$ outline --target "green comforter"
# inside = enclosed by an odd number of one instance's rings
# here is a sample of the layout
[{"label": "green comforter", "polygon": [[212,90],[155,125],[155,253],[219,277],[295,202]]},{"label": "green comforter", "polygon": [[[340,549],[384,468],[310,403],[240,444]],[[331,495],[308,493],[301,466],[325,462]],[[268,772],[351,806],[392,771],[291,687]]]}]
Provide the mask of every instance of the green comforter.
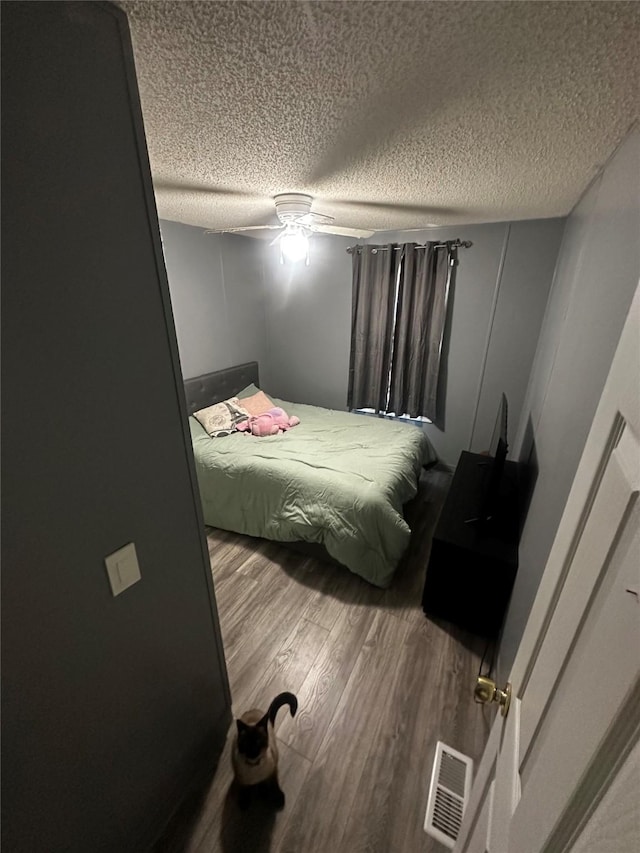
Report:
[{"label": "green comforter", "polygon": [[410,530],[402,514],[403,505],[416,494],[421,465],[437,458],[423,430],[409,424],[275,400],[290,415],[298,415],[301,424],[277,436],[257,437],[239,432],[223,438],[210,438],[194,417],[189,419],[205,522],[212,526],[278,541],[302,541],[322,543],[331,556],[374,585],[387,587],[410,539]]}]

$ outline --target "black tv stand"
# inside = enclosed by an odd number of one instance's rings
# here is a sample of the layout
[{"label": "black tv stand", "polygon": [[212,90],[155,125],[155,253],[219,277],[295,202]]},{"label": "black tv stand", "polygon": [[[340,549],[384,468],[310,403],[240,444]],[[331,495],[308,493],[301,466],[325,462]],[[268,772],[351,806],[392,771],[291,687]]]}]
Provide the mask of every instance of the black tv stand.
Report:
[{"label": "black tv stand", "polygon": [[[493,516],[487,517],[482,517],[481,515],[477,515],[477,516],[465,519],[465,524],[486,524],[492,520]],[[478,462],[476,463],[478,468],[483,469],[488,469],[491,463],[483,457],[484,461]]]},{"label": "black tv stand", "polygon": [[483,455],[463,452],[460,459],[434,534],[422,600],[424,612],[454,623],[482,636],[496,637],[501,628],[518,566],[519,504],[517,463],[506,461],[501,483],[500,494],[492,517],[487,520],[478,516],[483,503],[488,461]]}]

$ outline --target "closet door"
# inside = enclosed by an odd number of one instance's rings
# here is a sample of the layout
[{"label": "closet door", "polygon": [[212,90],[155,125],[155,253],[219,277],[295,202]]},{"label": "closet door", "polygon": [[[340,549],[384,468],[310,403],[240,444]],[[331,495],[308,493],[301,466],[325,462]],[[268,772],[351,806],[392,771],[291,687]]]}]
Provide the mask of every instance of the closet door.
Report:
[{"label": "closet door", "polygon": [[[215,764],[230,722],[230,698],[193,465],[175,337],[126,17],[117,7],[104,3],[2,3],[2,250],[2,408],[3,412],[2,577],[2,847],[8,851],[141,851],[157,836],[192,777]],[[133,542],[141,579],[114,597],[106,571],[104,558]]]}]

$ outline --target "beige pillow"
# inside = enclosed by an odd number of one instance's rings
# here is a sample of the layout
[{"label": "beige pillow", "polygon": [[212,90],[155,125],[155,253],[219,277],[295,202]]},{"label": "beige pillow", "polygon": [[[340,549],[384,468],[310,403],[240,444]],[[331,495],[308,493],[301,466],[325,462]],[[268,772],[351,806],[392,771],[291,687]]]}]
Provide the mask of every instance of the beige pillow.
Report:
[{"label": "beige pillow", "polygon": [[249,418],[249,412],[239,404],[239,398],[235,397],[193,413],[193,417],[195,417],[211,437],[221,437],[229,435],[237,430],[237,424]]},{"label": "beige pillow", "polygon": [[242,398],[241,403],[242,407],[247,410],[251,416],[257,416],[266,412],[275,407],[273,403],[263,391],[258,391],[258,392],[249,397]]}]

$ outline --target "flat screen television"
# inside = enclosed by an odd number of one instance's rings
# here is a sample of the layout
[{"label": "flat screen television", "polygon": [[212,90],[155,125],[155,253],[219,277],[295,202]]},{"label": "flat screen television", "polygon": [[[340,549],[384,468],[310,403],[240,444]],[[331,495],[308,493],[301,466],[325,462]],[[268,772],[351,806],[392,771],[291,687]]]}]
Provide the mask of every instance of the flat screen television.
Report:
[{"label": "flat screen television", "polygon": [[477,517],[468,520],[469,522],[486,523],[496,519],[499,510],[501,486],[508,449],[508,404],[506,395],[502,393],[497,414],[496,421],[486,462],[481,463],[485,469],[482,485],[481,498]]}]

